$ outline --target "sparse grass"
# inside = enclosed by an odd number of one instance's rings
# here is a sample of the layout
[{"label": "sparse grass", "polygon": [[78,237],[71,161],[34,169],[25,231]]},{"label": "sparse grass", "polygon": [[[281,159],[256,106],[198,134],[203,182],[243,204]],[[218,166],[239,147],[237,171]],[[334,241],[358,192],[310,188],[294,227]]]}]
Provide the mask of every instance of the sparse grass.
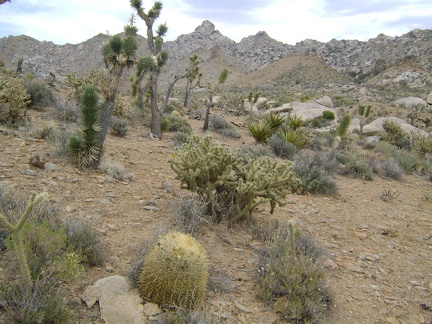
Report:
[{"label": "sparse grass", "polygon": [[310,238],[303,235],[300,231],[295,229],[290,223],[286,228],[281,228],[274,233],[269,241],[269,246],[262,257],[258,281],[259,292],[262,299],[272,305],[273,309],[286,321],[301,323],[312,323],[324,321],[330,307],[330,297],[324,276],[324,271],[319,261],[319,250]]},{"label": "sparse grass", "polygon": [[174,213],[174,220],[177,228],[182,232],[187,233],[192,235],[196,235],[199,233],[201,225],[208,222],[205,215],[207,209],[207,205],[205,201],[201,198],[190,195],[182,196]]},{"label": "sparse grass", "polygon": [[112,161],[106,158],[103,158],[99,166],[100,171],[105,173],[114,178],[121,181],[128,181],[133,179],[133,175],[130,173],[128,173],[120,163]]},{"label": "sparse grass", "polygon": [[80,108],[76,105],[75,101],[71,100],[61,99],[57,99],[54,105],[54,115],[56,119],[62,122],[77,122],[79,118],[80,112]]}]

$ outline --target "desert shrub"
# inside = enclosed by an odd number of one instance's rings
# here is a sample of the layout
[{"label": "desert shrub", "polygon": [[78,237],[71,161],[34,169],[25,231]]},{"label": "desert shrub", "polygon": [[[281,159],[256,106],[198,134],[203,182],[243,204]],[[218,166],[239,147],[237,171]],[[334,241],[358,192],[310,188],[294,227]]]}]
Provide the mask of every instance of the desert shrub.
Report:
[{"label": "desert shrub", "polygon": [[268,145],[272,149],[276,156],[286,159],[291,159],[297,151],[297,147],[292,143],[287,141],[281,137],[279,133],[277,133],[272,135],[268,141]]},{"label": "desert shrub", "polygon": [[326,119],[322,116],[320,116],[308,121],[308,126],[315,128],[319,128],[326,127],[330,125],[331,125],[331,120]]},{"label": "desert shrub", "polygon": [[219,115],[213,115],[209,117],[210,128],[220,134],[224,136],[225,136],[233,138],[240,138],[240,134],[237,131],[233,126],[233,125],[226,121],[224,117]]},{"label": "desert shrub", "polygon": [[411,152],[399,149],[394,145],[387,142],[380,142],[377,146],[375,150],[376,152],[380,153],[389,158],[393,158],[404,170],[409,172],[417,169],[420,165],[420,161],[416,155]]},{"label": "desert shrub", "polygon": [[166,312],[159,316],[160,323],[170,323],[175,324],[173,323],[203,324],[222,324],[226,322],[223,318],[218,316],[207,310],[187,310],[183,308],[176,308],[175,310]]},{"label": "desert shrub", "polygon": [[290,164],[268,158],[249,159],[245,162],[240,157],[238,152],[216,144],[208,136],[202,139],[193,135],[186,144],[176,150],[176,154],[169,161],[171,167],[185,186],[190,190],[199,194],[207,204],[207,214],[214,216],[217,223],[226,218],[229,223],[244,221],[248,220],[257,207],[269,201],[272,213],[277,204],[281,204],[286,195],[297,187],[298,181],[293,172]]},{"label": "desert shrub", "polygon": [[1,318],[7,323],[26,323],[30,324],[49,323],[74,323],[72,312],[66,306],[64,301],[66,296],[64,292],[59,287],[58,280],[49,276],[44,276],[39,278],[34,282],[33,286],[30,290],[21,282],[4,282],[0,283],[0,308],[5,311],[5,318]]},{"label": "desert shrub", "polygon": [[294,172],[301,182],[300,189],[301,193],[324,194],[334,194],[337,189],[336,181],[332,175],[337,170],[337,163],[332,153],[319,153],[305,152],[301,154],[299,154],[295,157],[294,168]]},{"label": "desert shrub", "polygon": [[310,130],[305,128],[300,128],[295,130],[291,128],[287,127],[283,128],[281,128],[278,133],[279,137],[283,140],[287,142],[291,143],[299,150],[304,148],[308,146],[312,143],[313,139],[313,138],[312,134]]},{"label": "desert shrub", "polygon": [[128,123],[126,119],[122,118],[114,117],[114,115],[111,119],[110,124],[111,134],[115,136],[121,137],[125,137],[127,133],[128,129]]},{"label": "desert shrub", "polygon": [[385,120],[382,125],[383,129],[379,133],[378,135],[381,140],[390,144],[394,145],[400,149],[406,149],[411,150],[412,146],[408,133],[403,130],[400,124],[395,121]]},{"label": "desert shrub", "polygon": [[103,158],[99,166],[99,170],[116,179],[122,181],[126,181],[134,179],[132,174],[127,172],[121,164],[110,160],[106,158]]},{"label": "desert shrub", "polygon": [[431,154],[432,152],[432,137],[430,136],[421,135],[419,132],[412,132],[411,135],[413,142],[413,151],[421,157],[424,158],[426,154]]},{"label": "desert shrub", "polygon": [[219,115],[211,115],[209,118],[210,127],[215,130],[223,129],[229,127],[230,125],[229,123],[223,116]]},{"label": "desert shrub", "polygon": [[190,135],[191,134],[189,134],[182,132],[175,132],[171,137],[171,139],[176,147],[180,146],[187,142]]},{"label": "desert shrub", "polygon": [[53,154],[58,157],[66,157],[70,155],[70,149],[68,146],[69,139],[72,135],[72,134],[71,130],[67,129],[58,129],[53,132],[53,135],[51,139],[53,142],[55,148]]},{"label": "desert shrub", "polygon": [[189,134],[192,133],[192,128],[186,119],[180,116],[172,114],[168,115],[165,115],[164,120],[166,120],[167,124],[166,132],[167,131],[172,132],[181,132]]},{"label": "desert shrub", "polygon": [[324,110],[323,115],[322,117],[326,120],[335,120],[335,114],[331,111],[325,111]]},{"label": "desert shrub", "polygon": [[75,122],[78,120],[80,112],[79,108],[76,104],[75,101],[63,99],[59,99],[55,101],[54,108],[54,114],[55,118],[62,122]]},{"label": "desert shrub", "polygon": [[33,166],[40,169],[44,169],[47,161],[47,159],[39,154],[40,153],[34,152],[36,153],[33,153],[29,160],[29,165]]},{"label": "desert shrub", "polygon": [[345,150],[341,151],[336,154],[336,158],[340,165],[339,172],[343,175],[351,175],[356,178],[360,178],[366,180],[372,180],[373,176],[373,172],[369,165],[368,161],[364,153],[356,148],[350,146]]},{"label": "desert shrub", "polygon": [[401,167],[393,158],[386,161],[383,166],[383,175],[394,180],[400,181],[402,178],[404,171],[402,167]]},{"label": "desert shrub", "polygon": [[103,265],[105,257],[102,243],[97,232],[87,220],[76,218],[70,218],[64,223],[64,227],[66,235],[67,244],[73,248],[73,250],[78,252],[83,257],[83,261],[90,266],[99,266]]},{"label": "desert shrub", "polygon": [[253,159],[257,159],[261,157],[268,157],[273,158],[277,156],[274,153],[271,148],[266,145],[257,144],[259,145],[249,146],[245,146],[241,147],[240,155],[239,155],[243,160],[246,163],[249,158]]},{"label": "desert shrub", "polygon": [[45,126],[41,128],[35,128],[33,129],[29,132],[29,136],[38,139],[43,139],[47,140],[52,138],[54,133],[54,130],[52,126]]},{"label": "desert shrub", "polygon": [[170,128],[170,124],[169,120],[166,117],[161,120],[161,131],[164,132],[168,132]]},{"label": "desert shrub", "polygon": [[255,122],[250,124],[249,124],[248,128],[249,132],[253,137],[257,143],[267,143],[267,140],[272,136],[273,132],[270,127],[266,124],[262,122]]},{"label": "desert shrub", "polygon": [[175,208],[174,218],[177,228],[181,231],[192,235],[196,235],[199,231],[201,226],[204,222],[208,222],[205,217],[205,213],[207,209],[206,203],[203,199],[199,197],[195,197],[191,195],[182,196],[178,204],[177,208]]},{"label": "desert shrub", "polygon": [[24,82],[24,86],[28,94],[30,94],[30,98],[31,102],[30,107],[38,107],[42,108],[47,107],[54,103],[55,103],[55,99],[54,95],[52,91],[48,86],[48,85],[42,82],[33,80],[29,82]]},{"label": "desert shrub", "polygon": [[284,231],[279,230],[271,237],[269,246],[266,250],[260,264],[258,283],[259,292],[262,299],[271,304],[273,308],[284,320],[300,323],[313,323],[323,321],[329,310],[331,298],[324,277],[324,271],[318,259],[318,250],[313,242],[290,224]]},{"label": "desert shrub", "polygon": [[25,122],[26,114],[28,105],[31,104],[30,97],[25,88],[21,79],[11,77],[0,74],[0,122],[12,127],[17,127],[23,125]]}]

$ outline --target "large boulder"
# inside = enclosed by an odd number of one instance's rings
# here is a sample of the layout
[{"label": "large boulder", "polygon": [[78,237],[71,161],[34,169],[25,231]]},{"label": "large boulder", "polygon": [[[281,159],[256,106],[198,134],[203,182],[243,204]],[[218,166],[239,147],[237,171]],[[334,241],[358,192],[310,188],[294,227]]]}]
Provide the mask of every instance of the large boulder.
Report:
[{"label": "large boulder", "polygon": [[426,101],[426,102],[428,105],[432,105],[432,92],[427,96]]},{"label": "large boulder", "polygon": [[268,103],[268,99],[263,97],[260,97],[254,105],[253,108],[256,108],[258,110],[262,110],[267,108],[269,104]]},{"label": "large boulder", "polygon": [[323,112],[325,111],[329,111],[333,112],[336,118],[335,120],[337,120],[337,113],[335,109],[324,106],[316,102],[311,101],[309,102],[304,102],[306,103],[298,102],[293,102],[291,105],[292,109],[291,114],[292,115],[302,116],[301,117],[304,122],[306,122],[315,118],[323,116]]},{"label": "large boulder", "polygon": [[351,121],[350,125],[349,126],[349,130],[348,128],[349,133],[350,133],[360,134],[360,119],[356,118],[352,118]]},{"label": "large boulder", "polygon": [[421,134],[426,136],[429,135],[427,132],[420,130],[416,127],[411,125],[404,120],[396,117],[380,117],[368,124],[363,127],[363,134],[367,136],[371,136],[376,135],[383,129],[382,124],[387,120],[393,121],[399,124],[405,132],[409,133],[412,131],[419,131]]},{"label": "large boulder", "polygon": [[328,96],[323,96],[323,97],[315,101],[319,104],[326,107],[330,108],[334,108],[334,105],[331,98]]},{"label": "large boulder", "polygon": [[405,107],[409,109],[415,109],[419,107],[425,107],[427,106],[427,102],[421,98],[415,97],[405,97],[396,101],[395,104],[399,107]]}]

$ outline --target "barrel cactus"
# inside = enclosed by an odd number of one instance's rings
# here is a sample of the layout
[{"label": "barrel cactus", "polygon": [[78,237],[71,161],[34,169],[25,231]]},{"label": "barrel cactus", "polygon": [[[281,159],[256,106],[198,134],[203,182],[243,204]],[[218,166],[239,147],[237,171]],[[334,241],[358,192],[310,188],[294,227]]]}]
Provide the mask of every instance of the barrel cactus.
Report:
[{"label": "barrel cactus", "polygon": [[178,232],[170,232],[160,238],[150,251],[147,256],[140,274],[139,279],[138,289],[142,298],[146,301],[150,301],[161,305],[182,307],[188,309],[193,309],[203,305],[206,290],[208,275],[208,265],[206,253],[203,247],[190,235]]}]

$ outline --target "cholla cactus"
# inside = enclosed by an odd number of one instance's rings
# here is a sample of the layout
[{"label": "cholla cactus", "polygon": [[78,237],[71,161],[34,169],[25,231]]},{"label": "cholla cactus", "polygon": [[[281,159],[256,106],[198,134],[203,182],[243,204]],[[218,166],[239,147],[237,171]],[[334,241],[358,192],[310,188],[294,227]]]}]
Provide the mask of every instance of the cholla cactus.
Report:
[{"label": "cholla cactus", "polygon": [[23,123],[26,114],[27,106],[31,103],[30,96],[24,87],[21,79],[2,75],[0,75],[0,122],[4,122],[10,126],[17,126],[21,123]]}]

